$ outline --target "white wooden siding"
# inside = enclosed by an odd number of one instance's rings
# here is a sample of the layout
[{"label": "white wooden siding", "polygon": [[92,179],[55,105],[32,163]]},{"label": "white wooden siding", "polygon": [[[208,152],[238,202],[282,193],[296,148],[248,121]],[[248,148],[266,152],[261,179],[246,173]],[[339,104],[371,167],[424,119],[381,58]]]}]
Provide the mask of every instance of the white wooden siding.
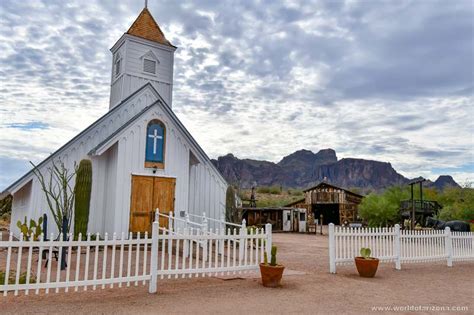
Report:
[{"label": "white wooden siding", "polygon": [[[91,158],[93,165],[93,183],[91,200],[89,232],[94,233],[128,232],[131,185],[131,174],[176,177],[175,200],[175,211],[179,216],[179,210],[201,215],[204,211],[211,218],[219,219],[225,210],[225,191],[227,184],[212,166],[211,163],[187,137],[185,133],[161,105],[155,105],[115,136],[93,157],[86,155],[95,147],[143,109],[155,101],[157,97],[151,92],[151,88],[147,88],[131,99],[115,113],[86,132],[55,155],[55,161],[59,158],[64,162],[66,167],[70,169],[83,158]],[[153,174],[153,170],[144,168],[147,123],[153,119],[160,119],[166,126],[165,168]],[[36,219],[48,209],[46,201],[35,178],[31,175],[32,180],[31,203],[29,214]],[[199,163],[190,168],[190,149]],[[50,214],[49,227],[50,231],[57,231]],[[45,174],[51,163],[47,163],[39,169]],[[19,207],[14,204],[13,211],[14,215],[22,213]],[[16,222],[12,220],[12,231],[17,231]],[[193,182],[193,190],[189,190],[190,182]],[[194,177],[190,179],[190,170]]]},{"label": "white wooden siding", "polygon": [[[147,83],[151,83],[169,106],[171,106],[172,98],[174,51],[163,47],[162,45],[138,38],[134,36],[127,35],[122,39],[122,43],[116,46],[115,50],[111,51],[115,56],[118,51],[122,57],[122,74],[117,78],[112,73],[111,82],[110,108],[112,108],[141,87]],[[151,51],[157,57],[159,62],[156,66],[156,74],[147,73],[143,71],[143,56]]]},{"label": "white wooden siding", "polygon": [[[174,124],[164,111],[157,106],[146,113],[135,123],[129,126],[116,136],[118,144],[117,175],[116,182],[120,184],[117,186],[115,206],[106,206],[107,213],[114,211],[114,229],[110,225],[104,232],[121,231],[128,232],[129,226],[131,183],[132,174],[140,175],[172,177],[176,178],[175,197],[175,211],[178,216],[181,211],[188,211],[193,214],[201,214],[205,211],[211,218],[219,219],[225,210],[225,195],[226,183],[219,178],[205,160],[200,159],[198,166],[207,175],[202,177],[200,181],[194,183],[192,188],[199,187],[198,193],[202,199],[202,203],[199,208],[192,204],[194,198],[189,195],[196,196],[196,191],[189,192],[190,180],[189,154],[191,145],[185,140],[185,136]],[[165,169],[157,169],[154,175],[152,169],[144,168],[146,139],[146,126],[152,119],[159,119],[165,125],[166,131],[165,156]]]},{"label": "white wooden siding", "polygon": [[[59,159],[64,163],[67,168],[71,169],[74,167],[74,163],[78,164],[82,158],[88,158],[87,153],[109,136],[144,108],[156,101],[158,97],[154,93],[151,89],[146,88],[132,98],[112,115],[104,119],[81,135],[78,139],[68,144],[59,151],[54,154],[55,161]],[[31,193],[29,197],[30,201],[28,216],[36,219],[43,213],[47,211],[48,207],[46,200],[38,182],[34,175],[31,174],[15,186],[11,188],[10,192],[14,195],[29,181],[33,178],[32,183]],[[49,167],[51,167],[51,160],[40,167],[40,171],[45,175]],[[21,209],[14,203],[12,206],[12,212],[16,217],[16,213],[21,213]],[[49,224],[48,228],[55,230],[55,226],[52,216],[49,214]],[[18,230],[16,222],[11,221],[11,230],[14,232]],[[90,204],[99,207],[101,206],[95,200]],[[91,212],[96,210],[91,207]],[[99,189],[98,194],[102,194]]]},{"label": "white wooden siding", "polygon": [[[16,211],[12,211],[11,218],[11,225],[16,226],[19,220],[23,223],[25,216],[27,216],[29,221],[30,216],[29,212],[30,206],[32,182],[29,182],[13,195],[12,208],[16,209]],[[39,216],[34,218],[36,222]],[[30,214],[35,216],[35,213]]]}]

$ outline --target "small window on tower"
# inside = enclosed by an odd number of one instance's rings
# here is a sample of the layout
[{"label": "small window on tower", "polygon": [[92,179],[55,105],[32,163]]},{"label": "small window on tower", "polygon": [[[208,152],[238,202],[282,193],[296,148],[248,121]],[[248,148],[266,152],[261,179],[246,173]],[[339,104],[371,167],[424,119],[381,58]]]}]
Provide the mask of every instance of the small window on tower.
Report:
[{"label": "small window on tower", "polygon": [[143,71],[148,73],[155,74],[156,74],[156,61],[148,59],[142,59],[144,60],[143,65]]},{"label": "small window on tower", "polygon": [[115,63],[115,77],[116,77],[120,74],[121,70],[121,59],[118,59]]}]

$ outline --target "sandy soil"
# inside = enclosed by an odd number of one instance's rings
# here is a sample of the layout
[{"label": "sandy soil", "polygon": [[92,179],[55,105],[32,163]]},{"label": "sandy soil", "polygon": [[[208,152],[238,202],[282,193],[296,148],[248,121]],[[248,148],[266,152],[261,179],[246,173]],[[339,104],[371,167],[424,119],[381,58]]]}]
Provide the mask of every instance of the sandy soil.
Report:
[{"label": "sandy soil", "polygon": [[[327,237],[318,235],[282,234],[274,234],[274,242],[279,248],[279,259],[290,271],[284,278],[282,288],[271,289],[262,287],[257,277],[246,277],[242,279],[205,278],[158,280],[158,294],[151,295],[147,292],[148,286],[138,286],[73,293],[56,293],[15,297],[11,295],[0,298],[0,313],[5,314],[179,314],[187,313],[202,314],[359,314],[377,313],[371,307],[430,307],[421,313],[427,314],[474,313],[474,264],[466,262],[455,262],[454,267],[449,268],[443,263],[404,264],[401,271],[395,271],[392,264],[382,264],[375,279],[364,279],[357,276],[354,265],[338,267],[338,273],[334,275],[328,273],[328,260]],[[467,310],[452,312],[445,307],[468,307]],[[412,314],[420,312],[406,310],[385,313]]]}]

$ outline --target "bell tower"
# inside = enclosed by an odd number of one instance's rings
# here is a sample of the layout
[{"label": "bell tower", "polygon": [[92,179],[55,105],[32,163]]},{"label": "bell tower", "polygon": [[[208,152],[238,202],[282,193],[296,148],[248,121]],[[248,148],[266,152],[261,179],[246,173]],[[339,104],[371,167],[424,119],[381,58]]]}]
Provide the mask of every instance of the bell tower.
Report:
[{"label": "bell tower", "polygon": [[148,9],[145,1],[145,6],[137,18],[126,33],[121,37],[111,49],[113,55],[112,62],[112,67],[110,101],[109,110],[113,108],[144,85],[150,82],[170,107],[172,106],[173,71],[174,59],[174,53],[177,47],[173,45],[168,41]]}]

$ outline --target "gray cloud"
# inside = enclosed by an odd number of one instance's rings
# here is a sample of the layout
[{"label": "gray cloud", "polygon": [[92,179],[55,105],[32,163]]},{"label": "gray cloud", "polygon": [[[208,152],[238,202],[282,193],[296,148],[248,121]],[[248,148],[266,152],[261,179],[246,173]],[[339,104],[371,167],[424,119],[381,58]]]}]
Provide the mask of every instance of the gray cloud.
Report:
[{"label": "gray cloud", "polygon": [[[274,1],[184,1],[165,0],[149,2],[149,8],[171,42],[179,47],[175,59],[174,110],[209,154],[214,157],[231,151],[238,156],[278,161],[284,155],[301,148],[316,150],[329,147],[336,149],[340,157],[359,157],[389,161],[406,176],[435,176],[445,169],[459,170],[454,174],[460,182],[473,175],[468,169],[460,166],[472,163],[473,97],[473,8],[470,1],[447,2],[443,1],[293,1],[287,4]],[[108,50],[130,25],[141,9],[141,1],[74,1],[46,0],[34,2],[3,0],[0,12],[0,129],[0,162],[7,173],[0,181],[1,188],[24,170],[20,165],[27,159],[40,160],[108,110],[111,57]],[[27,149],[17,142],[24,137],[35,143]],[[45,124],[46,128],[28,128],[32,123]]]}]

